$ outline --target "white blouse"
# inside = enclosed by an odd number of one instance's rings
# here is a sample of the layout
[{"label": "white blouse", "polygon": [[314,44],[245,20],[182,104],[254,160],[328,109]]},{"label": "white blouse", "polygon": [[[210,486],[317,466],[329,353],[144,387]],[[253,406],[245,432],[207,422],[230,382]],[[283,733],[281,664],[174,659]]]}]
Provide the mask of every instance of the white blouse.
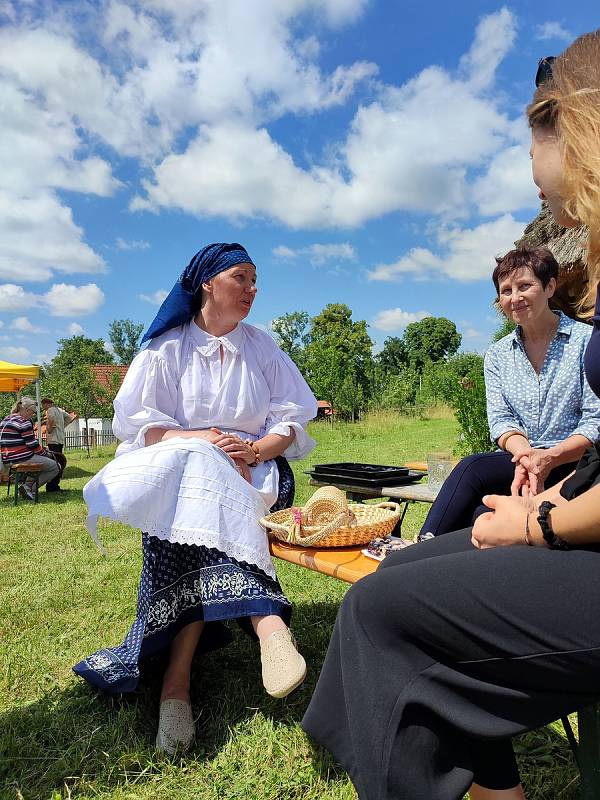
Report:
[{"label": "white blouse", "polygon": [[245,560],[274,575],[266,536],[258,521],[270,508],[278,496],[278,470],[274,460],[263,461],[251,469],[252,486],[237,473],[232,460],[219,448],[205,440],[174,438],[145,448],[145,433],[152,427],[183,430],[215,427],[255,440],[269,433],[288,435],[294,430],[295,438],[284,454],[288,459],[304,458],[316,445],[303,428],[316,414],[316,399],[295,365],[267,333],[242,322],[227,336],[212,337],[191,321],[156,338],[132,363],[114,402],[113,432],[121,442],[117,450],[117,458],[105,466],[84,488],[84,497],[88,505],[88,528],[97,543],[96,526],[98,516],[107,516],[172,542],[213,546],[240,560]]},{"label": "white blouse", "polygon": [[[311,452],[315,444],[303,428],[317,413],[315,397],[294,363],[265,331],[241,322],[227,336],[215,337],[207,333],[192,320],[186,324],[170,330],[155,339],[134,359],[114,402],[113,432],[122,442],[117,451],[117,456],[144,446],[146,432],[153,427],[172,429],[201,429],[215,426],[227,432],[235,432],[247,438],[258,439],[270,432],[287,436],[294,430],[295,438],[283,455],[289,459],[302,459]],[[278,487],[267,479],[264,465],[252,469],[253,485],[260,491],[262,486],[269,494]],[[274,462],[267,462],[269,471],[277,472]],[[223,345],[223,360],[219,355]]]}]

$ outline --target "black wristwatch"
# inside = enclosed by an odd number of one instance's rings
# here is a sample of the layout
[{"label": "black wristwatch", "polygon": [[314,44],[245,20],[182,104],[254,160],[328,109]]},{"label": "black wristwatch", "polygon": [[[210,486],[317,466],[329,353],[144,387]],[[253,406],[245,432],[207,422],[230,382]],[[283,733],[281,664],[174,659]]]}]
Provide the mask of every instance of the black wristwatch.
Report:
[{"label": "black wristwatch", "polygon": [[566,550],[570,549],[570,545],[564,540],[559,537],[553,532],[548,516],[550,511],[557,506],[549,501],[543,501],[539,506],[537,519],[545,541],[550,549],[555,549]]}]

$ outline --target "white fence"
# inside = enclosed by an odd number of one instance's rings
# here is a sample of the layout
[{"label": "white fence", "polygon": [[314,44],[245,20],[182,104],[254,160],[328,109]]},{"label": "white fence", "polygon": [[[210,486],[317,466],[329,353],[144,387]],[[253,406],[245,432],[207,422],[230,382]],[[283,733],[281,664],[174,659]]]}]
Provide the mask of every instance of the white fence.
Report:
[{"label": "white fence", "polygon": [[[115,444],[117,440],[113,433],[109,431],[100,431],[93,428],[87,429],[84,428],[81,433],[70,433],[65,430],[65,440],[64,451],[70,450],[87,449],[89,441],[89,447],[100,447]],[[44,436],[42,442],[43,446],[48,445]]]}]

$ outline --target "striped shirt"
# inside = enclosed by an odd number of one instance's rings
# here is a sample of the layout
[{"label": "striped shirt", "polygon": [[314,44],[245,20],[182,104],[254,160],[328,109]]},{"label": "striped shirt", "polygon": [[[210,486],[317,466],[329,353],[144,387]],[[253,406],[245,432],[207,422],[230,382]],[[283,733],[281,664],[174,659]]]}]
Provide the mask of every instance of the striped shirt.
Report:
[{"label": "striped shirt", "polygon": [[28,460],[35,454],[44,454],[44,450],[40,445],[35,435],[32,422],[17,414],[10,414],[0,421],[0,448],[2,461],[6,463],[22,462]]}]

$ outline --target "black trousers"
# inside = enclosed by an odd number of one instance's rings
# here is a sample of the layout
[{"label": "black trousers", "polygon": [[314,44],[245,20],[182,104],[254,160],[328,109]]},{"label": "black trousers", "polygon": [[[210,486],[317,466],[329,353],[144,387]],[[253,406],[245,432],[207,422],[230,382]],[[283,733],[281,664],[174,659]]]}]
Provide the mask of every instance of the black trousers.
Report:
[{"label": "black trousers", "polygon": [[[62,476],[64,469],[61,469],[57,476],[46,484],[46,491],[55,491],[60,489],[60,480]],[[55,443],[48,443],[47,448],[52,452],[59,453],[63,453],[63,445]]]},{"label": "black trousers", "polygon": [[[487,494],[510,494],[510,488],[514,475],[515,465],[511,461],[512,455],[504,451],[472,454],[464,458],[458,463],[444,483],[424,522],[421,533],[430,532],[436,536],[465,528],[473,524],[477,516],[489,509],[482,505],[482,497]],[[575,469],[576,462],[559,466],[550,472],[545,483],[547,489],[559,482]]]},{"label": "black trousers", "polygon": [[519,782],[510,737],[548,723],[600,698],[600,553],[599,548],[557,551],[541,547],[516,546],[477,550],[470,543],[471,530],[466,529],[420,543],[391,554],[376,572],[353,585],[342,602],[324,665],[302,724],[307,733],[332,752],[351,777],[361,800],[460,800],[473,781],[491,789],[509,789]]}]

